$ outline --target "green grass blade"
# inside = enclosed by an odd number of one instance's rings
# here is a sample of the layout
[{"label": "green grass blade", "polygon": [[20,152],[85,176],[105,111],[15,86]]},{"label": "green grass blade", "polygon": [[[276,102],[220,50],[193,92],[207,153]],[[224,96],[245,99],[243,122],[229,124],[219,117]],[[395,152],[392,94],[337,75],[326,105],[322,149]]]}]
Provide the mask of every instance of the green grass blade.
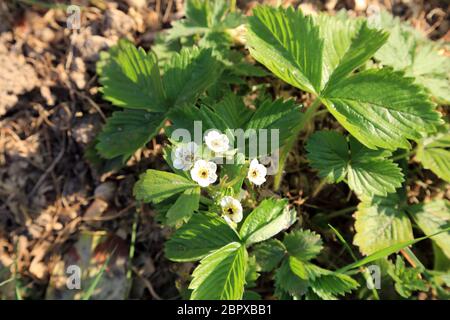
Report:
[{"label": "green grass blade", "polygon": [[116,248],[114,248],[112,252],[108,257],[102,266],[99,272],[96,276],[94,280],[90,285],[87,291],[82,295],[81,300],[89,300],[94,292],[94,291],[98,285],[102,277],[105,272],[111,258],[114,254]]},{"label": "green grass blade", "polygon": [[444,232],[450,232],[450,227],[437,233],[430,235],[407,241],[390,246],[384,249],[378,251],[360,260],[346,266],[338,270],[337,272],[343,273],[349,270],[360,267],[366,264],[374,261],[389,255],[398,251],[406,247],[417,243],[421,241],[429,238]]},{"label": "green grass blade", "polygon": [[330,224],[327,225],[332,229],[332,230],[340,241],[344,246],[352,257],[354,261],[356,261],[358,260],[356,256],[351,248],[347,242],[343,237],[340,232],[336,229]]}]

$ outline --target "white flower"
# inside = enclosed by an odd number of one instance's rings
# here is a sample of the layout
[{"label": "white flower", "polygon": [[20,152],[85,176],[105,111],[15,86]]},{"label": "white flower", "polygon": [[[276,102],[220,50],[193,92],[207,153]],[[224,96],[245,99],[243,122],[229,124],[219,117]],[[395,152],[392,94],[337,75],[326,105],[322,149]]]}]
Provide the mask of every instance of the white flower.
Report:
[{"label": "white flower", "polygon": [[217,153],[221,153],[227,151],[229,148],[229,141],[228,137],[224,134],[222,134],[218,131],[217,130],[213,130],[208,132],[208,133],[205,137],[205,142],[209,149]]},{"label": "white flower", "polygon": [[173,161],[173,166],[177,169],[183,170],[185,171],[190,169],[193,165],[197,158],[198,145],[194,142],[190,142],[187,144],[185,144],[177,147],[174,152],[175,158]]},{"label": "white flower", "polygon": [[190,172],[192,179],[198,183],[202,187],[206,187],[213,183],[217,180],[217,176],[216,171],[218,166],[213,162],[202,160],[197,160],[194,165]]},{"label": "white flower", "polygon": [[225,220],[230,224],[230,220],[235,222],[236,223],[240,222],[242,220],[243,216],[243,210],[240,202],[232,197],[230,196],[224,196],[226,197],[222,198],[220,204],[222,208],[222,212]]},{"label": "white flower", "polygon": [[266,180],[265,175],[266,177],[267,171],[267,170],[265,166],[259,163],[257,159],[253,159],[250,164],[250,165],[247,177],[250,181],[251,182],[256,185],[259,186],[265,182]]}]

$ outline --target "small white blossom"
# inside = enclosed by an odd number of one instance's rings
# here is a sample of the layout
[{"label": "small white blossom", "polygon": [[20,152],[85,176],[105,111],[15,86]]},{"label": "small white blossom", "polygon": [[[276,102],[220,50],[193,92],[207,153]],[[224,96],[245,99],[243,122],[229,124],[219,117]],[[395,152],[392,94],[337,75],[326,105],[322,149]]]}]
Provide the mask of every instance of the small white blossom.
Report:
[{"label": "small white blossom", "polygon": [[206,187],[213,183],[217,180],[217,176],[216,171],[218,166],[213,162],[202,160],[197,160],[194,165],[190,172],[192,179],[198,183],[202,187]]},{"label": "small white blossom", "polygon": [[208,133],[205,137],[205,142],[209,149],[213,151],[213,152],[220,153],[227,151],[229,148],[229,141],[228,137],[224,134],[222,134],[218,131],[217,130],[213,130],[208,132]]},{"label": "small white blossom", "polygon": [[185,144],[177,147],[174,152],[175,158],[173,161],[173,166],[177,169],[186,171],[190,169],[193,165],[197,159],[197,155],[196,154],[199,148],[199,146],[194,142],[190,142],[187,144]]},{"label": "small white blossom", "polygon": [[256,185],[259,186],[265,182],[266,178],[267,170],[265,166],[259,163],[257,159],[253,159],[250,164],[250,165],[247,177],[250,181],[251,182]]},{"label": "small white blossom", "polygon": [[240,222],[242,220],[243,216],[243,211],[241,203],[236,199],[230,196],[225,196],[227,197],[222,198],[220,204],[222,208],[222,211],[224,219],[230,224],[230,220],[235,222],[236,223]]}]

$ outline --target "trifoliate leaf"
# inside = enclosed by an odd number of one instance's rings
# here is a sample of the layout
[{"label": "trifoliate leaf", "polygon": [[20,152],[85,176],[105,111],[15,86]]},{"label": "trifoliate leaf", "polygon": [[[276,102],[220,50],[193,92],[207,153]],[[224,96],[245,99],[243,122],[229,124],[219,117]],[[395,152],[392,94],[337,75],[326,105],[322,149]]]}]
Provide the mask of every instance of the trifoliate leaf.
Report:
[{"label": "trifoliate leaf", "polygon": [[241,300],[244,292],[246,268],[247,266],[247,252],[245,248],[242,244],[236,242],[232,242],[202,259],[199,265],[193,272],[193,279],[188,288],[193,289],[191,296],[191,300]]},{"label": "trifoliate leaf", "polygon": [[238,242],[239,238],[235,231],[218,215],[209,213],[195,213],[189,220],[189,221],[176,231],[174,235],[166,242],[165,251],[167,258],[174,261],[195,261],[204,257],[213,251],[217,250],[232,242]]},{"label": "trifoliate leaf", "polygon": [[169,106],[182,106],[186,104],[193,104],[201,93],[202,93],[218,79],[222,71],[220,64],[212,55],[212,50],[208,49],[199,49],[195,47],[191,49],[182,49],[181,52],[173,55],[170,62],[165,66],[163,81]]},{"label": "trifoliate leaf", "polygon": [[258,61],[264,65],[277,76],[286,82],[305,91],[312,93],[320,93],[322,70],[323,41],[319,36],[319,29],[310,16],[305,16],[300,10],[294,11],[291,7],[287,9],[279,8],[274,8],[267,6],[258,6],[253,11],[254,16],[249,18],[249,24],[247,32],[247,45],[252,56]]},{"label": "trifoliate leaf", "polygon": [[264,242],[254,245],[252,253],[255,256],[258,267],[260,271],[265,272],[269,272],[273,270],[280,262],[286,253],[286,249],[282,242],[276,239],[270,239]]},{"label": "trifoliate leaf", "polygon": [[346,178],[349,186],[358,196],[367,195],[367,196],[378,195],[384,196],[395,191],[402,184],[403,178],[401,170],[396,163],[387,158],[392,153],[382,150],[372,150],[367,148],[351,137],[348,144],[345,137],[338,133],[333,131],[320,131],[313,134],[309,139],[306,148],[308,152],[308,158],[311,162],[311,166],[319,171],[319,176],[326,179],[329,182],[339,182]]},{"label": "trifoliate leaf", "polygon": [[354,19],[350,19],[342,20],[337,17],[326,14],[321,14],[316,18],[320,29],[320,35],[324,40],[323,70],[322,81],[324,86],[328,82],[333,83],[338,81],[349,74],[354,70],[364,64],[386,41],[388,37],[387,33],[374,29],[369,28],[365,21]]},{"label": "trifoliate leaf", "polygon": [[[366,23],[344,24],[323,18],[313,19],[291,9],[276,9],[260,5],[254,11],[254,17],[250,18],[248,34],[248,44],[251,55],[284,81],[305,91],[319,95],[321,100],[335,117],[351,134],[368,147],[373,149],[380,147],[392,150],[411,147],[407,139],[418,140],[429,132],[433,132],[440,121],[440,117],[421,86],[414,84],[414,79],[406,78],[400,73],[389,70],[369,70],[350,75],[349,73],[366,61],[386,40],[386,34],[368,27]],[[334,74],[322,90],[323,81]],[[334,25],[336,29],[322,30]]]},{"label": "trifoliate leaf", "polygon": [[[414,220],[417,224],[427,236],[431,235],[450,227],[450,202],[445,200],[437,200],[427,203],[419,204],[408,207],[407,211],[411,214]],[[450,259],[450,232],[444,232],[431,238],[440,248],[446,256]]]},{"label": "trifoliate leaf", "polygon": [[156,135],[157,135],[165,120],[165,115],[162,113],[153,113],[143,110],[130,110],[118,111],[113,113],[112,117],[108,118],[106,123],[103,128],[102,132],[98,136],[98,141],[96,148],[103,158],[110,159],[120,156],[127,158],[134,154],[140,148],[141,148]]},{"label": "trifoliate leaf", "polygon": [[168,210],[166,215],[167,219],[167,224],[172,226],[177,224],[180,221],[187,221],[192,215],[199,207],[200,191],[200,187],[188,189],[181,194],[171,208]]},{"label": "trifoliate leaf", "polygon": [[287,204],[287,200],[266,199],[260,203],[260,205],[249,214],[242,225],[239,232],[241,237],[247,246],[251,245],[251,244],[263,241],[272,237],[281,231],[291,226],[296,221],[296,214],[295,210],[290,210]]},{"label": "trifoliate leaf", "polygon": [[423,167],[432,171],[440,178],[450,183],[450,132],[448,127],[445,127],[443,132],[440,132],[435,135],[425,138],[419,142],[416,155],[417,160],[422,163]]},{"label": "trifoliate leaf", "polygon": [[301,260],[306,261],[310,260],[314,258],[319,254],[323,247],[323,244],[320,235],[317,234],[309,230],[296,230],[285,235],[283,242],[289,254],[294,257]]},{"label": "trifoliate leaf", "polygon": [[424,280],[420,278],[420,273],[423,271],[418,268],[406,268],[403,260],[398,254],[396,257],[395,267],[391,262],[388,269],[388,273],[392,278],[395,282],[395,289],[402,297],[407,298],[411,296],[414,291],[428,291],[428,288]]},{"label": "trifoliate leaf", "polygon": [[97,69],[100,76],[100,82],[103,86],[102,90],[104,98],[117,106],[129,108],[140,109],[156,112],[164,112],[168,107],[165,103],[165,96],[160,75],[156,56],[151,52],[146,53],[142,48],[137,49],[133,44],[125,40],[121,40],[117,46],[110,49],[109,54],[103,54],[104,59],[100,61]]},{"label": "trifoliate leaf", "polygon": [[183,177],[173,173],[172,173],[150,169],[141,175],[134,187],[133,193],[137,200],[147,202],[153,202],[158,203],[178,193],[180,193],[188,189],[197,187],[199,185]]},{"label": "trifoliate leaf", "polygon": [[352,135],[369,148],[374,149],[379,147],[391,150],[398,148],[411,148],[408,139],[419,140],[428,133],[435,130],[435,126],[440,123],[440,114],[434,110],[435,106],[429,101],[428,97],[421,87],[413,83],[413,78],[406,78],[400,73],[387,69],[380,70],[368,70],[357,73],[329,86],[323,94],[323,102],[334,116]]},{"label": "trifoliate leaf", "polygon": [[391,194],[387,197],[376,197],[364,199],[358,206],[358,210],[355,214],[355,228],[356,232],[353,243],[358,246],[363,254],[368,255],[393,245],[408,241],[413,239],[412,227],[409,219],[404,210],[400,205],[396,194]]}]

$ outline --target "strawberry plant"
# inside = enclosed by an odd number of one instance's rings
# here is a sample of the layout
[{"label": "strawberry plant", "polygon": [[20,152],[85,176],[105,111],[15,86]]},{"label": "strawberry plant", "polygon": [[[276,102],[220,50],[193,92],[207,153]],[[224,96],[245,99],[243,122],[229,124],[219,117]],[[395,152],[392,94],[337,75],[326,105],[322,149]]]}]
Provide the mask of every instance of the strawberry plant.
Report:
[{"label": "strawberry plant", "polygon": [[[104,98],[123,110],[114,112],[97,138],[96,152],[103,158],[123,166],[133,154],[163,130],[167,138],[163,157],[172,172],[149,169],[142,174],[134,188],[134,195],[138,201],[151,204],[156,210],[161,223],[174,229],[165,246],[165,257],[176,262],[199,262],[192,273],[190,282],[182,296],[194,299],[255,299],[261,297],[254,289],[261,275],[275,284],[272,293],[279,299],[335,299],[350,294],[377,299],[380,295],[374,286],[369,264],[377,263],[384,281],[390,282],[401,297],[408,298],[417,291],[435,290],[445,298],[450,258],[449,219],[450,205],[445,199],[410,205],[406,196],[409,169],[406,160],[411,156],[448,183],[450,173],[449,132],[436,103],[447,103],[448,77],[440,66],[449,64],[425,39],[421,39],[397,21],[386,16],[376,24],[360,19],[324,15],[308,16],[298,10],[257,6],[250,17],[244,18],[224,1],[191,0],[186,3],[186,18],[174,24],[158,41],[154,51],[146,52],[124,40],[103,56],[97,67]],[[335,227],[326,227],[356,262],[340,267],[321,257],[325,247],[323,237],[304,225],[292,203],[277,192],[283,184],[283,168],[300,135],[305,136],[306,159],[323,183],[345,183],[359,201],[355,214],[353,245],[358,247],[362,260]],[[434,269],[426,268],[408,246],[432,237],[435,263]],[[284,99],[276,94],[280,85],[291,86],[308,97],[309,103],[300,104],[296,98]],[[329,130],[308,130],[316,117],[326,112],[336,120]],[[250,56],[236,39],[236,30],[245,24],[245,44]],[[262,67],[252,64],[253,58],[283,82],[276,83]],[[424,237],[414,238],[413,226],[417,226]],[[400,251],[393,262],[387,257]],[[269,193],[263,187],[268,185],[273,189]]]}]

